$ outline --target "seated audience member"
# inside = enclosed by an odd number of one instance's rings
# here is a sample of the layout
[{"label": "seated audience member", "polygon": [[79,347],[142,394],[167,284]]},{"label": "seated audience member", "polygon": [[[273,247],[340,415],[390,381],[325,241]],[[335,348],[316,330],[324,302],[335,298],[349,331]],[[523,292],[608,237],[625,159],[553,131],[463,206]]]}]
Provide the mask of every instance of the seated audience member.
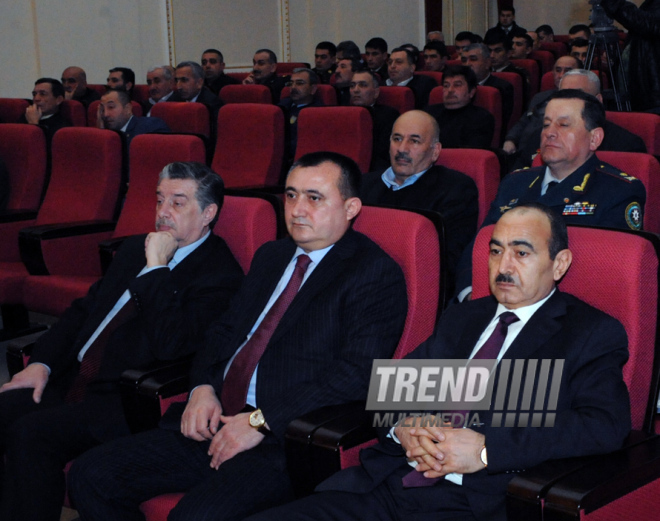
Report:
[{"label": "seated audience member", "polygon": [[417,68],[420,55],[420,51],[418,47],[411,43],[407,43],[399,46],[400,47],[406,49],[408,49],[412,53],[414,60],[414,64]]},{"label": "seated audience member", "polygon": [[519,144],[525,136],[525,130],[530,123],[535,120],[542,122],[545,106],[552,94],[558,90],[560,82],[564,75],[569,71],[582,68],[582,62],[570,56],[562,56],[556,62],[553,68],[553,77],[555,88],[550,90],[539,92],[533,97],[529,105],[529,109],[511,129],[507,132],[503,146],[504,151],[509,154],[515,153]]},{"label": "seated audience member", "polygon": [[581,62],[586,63],[587,54],[588,54],[589,41],[585,39],[581,38],[576,38],[570,42],[569,47],[569,55],[575,58],[580,60]]},{"label": "seated audience member", "polygon": [[132,97],[133,88],[135,84],[135,74],[132,69],[124,67],[116,67],[109,70],[109,75],[107,79],[107,89],[124,90]]},{"label": "seated audience member", "polygon": [[379,76],[379,82],[384,83],[388,78],[388,47],[387,42],[382,38],[376,37],[370,39],[365,45],[366,65],[370,70]]},{"label": "seated audience member", "polygon": [[379,170],[365,175],[361,192],[363,203],[436,211],[442,215],[446,233],[445,242],[449,279],[451,285],[459,257],[476,232],[478,213],[478,193],[474,181],[466,175],[435,164],[441,152],[438,123],[431,115],[421,111],[408,111],[397,119],[392,130],[389,153],[391,164],[385,171]]},{"label": "seated audience member", "polygon": [[[628,358],[626,330],[617,320],[573,296],[556,288],[572,261],[566,226],[554,212],[543,205],[531,204],[514,209],[501,218],[492,232],[488,256],[488,275],[491,295],[444,311],[433,336],[406,357],[412,360],[465,359],[507,360],[563,359],[564,363],[554,427],[534,427],[523,424],[501,427],[493,409],[478,411],[478,423],[468,421],[463,429],[432,422],[436,411],[429,411],[427,418],[412,414],[394,427],[379,427],[379,445],[362,450],[361,465],[343,470],[318,485],[316,493],[295,502],[249,517],[247,521],[288,521],[340,519],[389,521],[409,519],[477,520],[506,521],[507,485],[520,471],[550,460],[607,453],[619,449],[630,430],[630,401],[621,370]],[[544,380],[531,382],[530,392],[545,393]],[[524,409],[521,402],[511,408]],[[437,403],[441,412],[445,403]],[[531,258],[522,263],[521,256]]]},{"label": "seated audience member", "polygon": [[502,129],[506,129],[513,110],[514,98],[514,92],[513,85],[505,80],[496,77],[491,74],[491,52],[488,46],[481,44],[472,44],[465,49],[462,54],[461,59],[462,64],[468,66],[474,71],[479,85],[493,87],[500,91],[502,107]]},{"label": "seated audience member", "polygon": [[389,155],[390,139],[393,125],[400,113],[395,109],[389,106],[377,103],[377,99],[380,93],[379,80],[371,70],[363,69],[354,73],[350,85],[350,105],[364,107],[368,109],[371,115],[373,124],[372,152],[370,170],[382,170],[388,167],[390,163]]},{"label": "seated audience member", "polygon": [[204,73],[204,84],[211,92],[217,96],[222,88],[227,85],[240,84],[238,80],[224,73],[225,64],[223,55],[218,49],[207,49],[202,53],[201,63]]},{"label": "seated audience member", "polygon": [[337,67],[336,58],[336,47],[332,42],[326,41],[318,43],[315,50],[315,65],[314,72],[318,75],[320,83],[326,84],[330,84],[330,79],[334,73]]},{"label": "seated audience member", "polygon": [[[497,222],[501,215],[515,207],[530,202],[540,202],[552,208],[563,216],[566,223],[638,230],[642,229],[646,191],[642,182],[625,174],[620,170],[598,159],[595,153],[603,141],[606,122],[604,106],[597,98],[580,90],[564,89],[553,94],[545,109],[540,145],[540,153],[545,166],[515,171],[504,177],[499,187],[497,195],[484,221],[483,226]],[[459,265],[457,287],[459,291],[458,297],[461,301],[471,290],[471,261],[472,245],[463,252]]]},{"label": "seated audience member", "polygon": [[360,50],[356,43],[350,40],[340,42],[337,46],[337,61],[344,59],[348,59],[357,60],[361,65],[363,64]]},{"label": "seated audience member", "polygon": [[127,147],[129,146],[132,139],[138,135],[159,132],[170,132],[170,129],[162,119],[154,117],[141,117],[133,116],[133,106],[127,91],[109,89],[101,98],[97,116],[97,124],[99,128],[120,131],[125,134]]},{"label": "seated audience member", "polygon": [[584,39],[588,41],[591,35],[591,29],[585,24],[576,24],[569,29],[569,43],[576,39],[580,38]]},{"label": "seated audience member", "polygon": [[276,74],[277,64],[277,58],[274,52],[268,49],[260,49],[255,52],[253,59],[253,69],[249,76],[243,80],[243,84],[255,84],[264,85],[269,88],[272,96],[272,100],[274,104],[279,103],[281,92],[289,78],[280,77]]},{"label": "seated audience member", "polygon": [[147,84],[149,91],[149,99],[143,105],[143,112],[148,118],[151,114],[151,110],[156,103],[169,101],[174,94],[174,90],[176,86],[174,69],[168,65],[153,67],[147,73]]},{"label": "seated audience member", "polygon": [[41,78],[36,80],[34,88],[32,92],[32,103],[21,117],[18,122],[39,126],[43,130],[46,140],[49,151],[53,136],[59,129],[72,125],[63,115],[60,110],[60,105],[64,100],[65,91],[63,86],[58,80],[51,78]]},{"label": "seated audience member", "polygon": [[429,43],[432,41],[436,41],[444,43],[444,36],[442,32],[443,31],[430,31],[427,35],[427,43]]},{"label": "seated audience member", "polygon": [[512,54],[512,39],[500,32],[493,32],[484,39],[484,43],[490,50],[491,68],[493,72],[512,72],[517,74],[522,78],[523,92],[523,106],[527,106],[529,102],[530,77],[528,71],[511,63],[510,59]]},{"label": "seated audience member", "polygon": [[527,31],[527,35],[531,38],[533,43],[532,48],[533,52],[540,49],[540,43],[541,43],[538,37],[538,34],[534,31]]},{"label": "seated audience member", "polygon": [[539,26],[536,30],[540,43],[550,43],[554,42],[554,31],[552,27],[547,24]]},{"label": "seated audience member", "polygon": [[[544,109],[534,113],[534,117],[528,119],[528,123],[522,132],[516,150],[517,158],[511,169],[517,169],[531,166],[534,158],[538,152],[543,126]],[[606,120],[603,128],[604,132],[604,138],[598,149],[608,151],[646,152],[647,150],[643,140],[638,136],[611,122]],[[559,90],[568,89],[578,89],[595,97],[602,105],[603,101],[601,93],[601,84],[597,75],[592,72],[581,69],[576,69],[566,72],[560,82]]]},{"label": "seated audience member", "polygon": [[86,74],[82,68],[74,66],[66,68],[62,73],[61,81],[65,90],[65,99],[71,99],[81,102],[86,109],[93,101],[100,99],[100,94],[96,91],[87,87]]},{"label": "seated audience member", "polygon": [[457,54],[456,58],[460,59],[460,55],[466,47],[471,44],[478,43],[482,43],[483,40],[480,36],[468,31],[462,31],[457,34],[455,38],[455,46]]},{"label": "seated audience member", "polygon": [[443,72],[446,66],[447,61],[449,58],[449,54],[444,43],[436,40],[437,41],[432,41],[426,44],[423,49],[424,59],[424,70],[438,72]]},{"label": "seated audience member", "polygon": [[0,157],[0,212],[4,212],[6,209],[9,201],[10,195],[10,189],[9,174],[6,167],[4,161]]},{"label": "seated audience member", "polygon": [[169,515],[169,519],[238,519],[294,499],[286,463],[284,440],[286,425],[301,415],[327,405],[345,403],[366,398],[373,359],[391,357],[403,329],[407,305],[405,281],[398,265],[367,237],[351,229],[351,222],[360,211],[359,187],[362,174],[354,161],[333,152],[319,152],[303,156],[293,166],[286,179],[285,218],[290,237],[265,245],[257,251],[248,274],[229,310],[207,332],[205,345],[191,377],[192,390],[187,404],[173,404],[157,429],[112,442],[77,459],[69,474],[70,493],[82,519],[114,520],[140,519],[139,503],[154,496],[176,490],[187,492]]},{"label": "seated audience member", "polygon": [[490,149],[492,142],[495,124],[495,117],[484,108],[473,105],[473,101],[477,87],[477,81],[473,70],[466,66],[448,66],[443,74],[443,104],[429,105],[425,110],[436,119],[440,128],[440,142],[446,148],[471,148]]},{"label": "seated audience member", "polygon": [[209,111],[212,134],[217,122],[218,113],[222,103],[219,98],[210,91],[204,84],[204,72],[202,68],[198,63],[190,61],[185,61],[180,63],[176,66],[175,75],[176,91],[169,101],[186,102],[195,102],[204,104]]},{"label": "seated audience member", "polygon": [[292,162],[294,157],[297,144],[297,120],[302,109],[309,107],[318,107],[323,105],[315,96],[319,79],[313,70],[305,68],[294,69],[289,82],[290,92],[289,97],[281,99],[279,105],[284,110],[286,132],[285,147],[287,159]]},{"label": "seated audience member", "polygon": [[338,60],[337,67],[334,77],[335,81],[334,86],[337,92],[337,103],[341,106],[346,106],[350,104],[350,85],[353,76],[356,71],[364,68],[358,60],[349,59],[343,58],[345,59]]},{"label": "seated audience member", "polygon": [[415,59],[411,51],[402,47],[399,47],[392,50],[388,62],[388,73],[389,77],[385,84],[389,86],[407,86],[413,91],[415,98],[415,108],[419,109],[426,107],[431,90],[438,85],[435,80],[427,76],[421,75],[414,75],[415,67]]},{"label": "seated audience member", "polygon": [[63,466],[69,461],[90,448],[130,433],[120,399],[120,376],[127,368],[148,367],[159,361],[173,360],[193,352],[201,342],[208,324],[227,308],[243,277],[241,269],[224,241],[211,232],[223,202],[223,184],[219,176],[201,163],[171,163],[160,173],[156,194],[156,232],[128,238],[117,253],[105,277],[93,285],[85,297],[74,302],[55,325],[38,339],[28,365],[0,389],[0,416],[3,456],[0,461],[3,466],[1,517],[5,521],[20,520],[59,521],[65,489]]},{"label": "seated audience member", "polygon": [[534,43],[531,37],[524,31],[515,31],[512,35],[511,39],[512,41],[512,50],[511,59],[529,59],[529,56],[533,50],[533,45]]}]

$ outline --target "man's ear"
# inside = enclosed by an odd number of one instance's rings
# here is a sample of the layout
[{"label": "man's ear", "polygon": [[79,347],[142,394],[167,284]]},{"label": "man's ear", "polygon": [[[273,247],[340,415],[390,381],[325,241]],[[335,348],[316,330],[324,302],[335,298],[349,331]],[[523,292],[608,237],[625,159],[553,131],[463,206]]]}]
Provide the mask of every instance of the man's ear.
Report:
[{"label": "man's ear", "polygon": [[555,281],[559,281],[564,275],[568,270],[572,262],[572,253],[569,249],[565,249],[558,252],[553,262],[553,277]]},{"label": "man's ear", "polygon": [[604,138],[604,129],[601,127],[597,127],[590,131],[591,137],[589,147],[591,151],[596,151],[601,144]]},{"label": "man's ear", "polygon": [[345,201],[344,205],[346,212],[348,222],[349,221],[355,218],[359,213],[361,209],[362,205],[362,201],[357,197],[351,197]]},{"label": "man's ear", "polygon": [[218,208],[217,204],[213,203],[208,205],[203,212],[203,222],[204,226],[208,226],[215,217],[218,212]]}]

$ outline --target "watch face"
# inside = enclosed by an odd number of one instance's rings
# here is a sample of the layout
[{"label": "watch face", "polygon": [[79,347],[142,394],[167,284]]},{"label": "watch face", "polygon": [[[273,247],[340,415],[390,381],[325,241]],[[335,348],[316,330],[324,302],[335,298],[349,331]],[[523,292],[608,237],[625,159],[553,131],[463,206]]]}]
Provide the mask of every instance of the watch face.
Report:
[{"label": "watch face", "polygon": [[257,428],[261,427],[265,424],[265,420],[263,415],[260,409],[257,409],[251,413],[249,418],[249,422],[252,427]]}]

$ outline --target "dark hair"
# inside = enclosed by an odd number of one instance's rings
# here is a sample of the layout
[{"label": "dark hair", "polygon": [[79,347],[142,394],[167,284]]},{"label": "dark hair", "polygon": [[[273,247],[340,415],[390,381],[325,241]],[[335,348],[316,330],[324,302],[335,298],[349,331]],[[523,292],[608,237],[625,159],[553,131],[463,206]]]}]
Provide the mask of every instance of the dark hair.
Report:
[{"label": "dark hair", "polygon": [[417,65],[419,60],[420,54],[419,48],[413,44],[411,43],[406,43],[401,45],[398,47],[405,48],[406,48],[412,52],[413,58],[413,63],[416,67]]},{"label": "dark hair", "polygon": [[197,80],[204,78],[204,71],[200,64],[196,62],[192,61],[184,61],[177,64],[176,69],[187,67],[191,68],[193,78]]},{"label": "dark hair", "polygon": [[108,88],[102,97],[107,95],[113,92],[117,93],[118,99],[120,103],[124,106],[131,103],[131,99],[129,94],[127,91],[120,89],[114,89]]},{"label": "dark hair", "polygon": [[434,50],[438,52],[441,57],[449,57],[449,54],[447,50],[446,46],[443,42],[437,41],[431,41],[424,46],[422,50]]},{"label": "dark hair", "polygon": [[463,76],[468,84],[469,92],[477,88],[478,82],[476,76],[474,72],[469,66],[461,65],[453,65],[445,68],[443,75],[443,80],[445,79],[452,78],[458,76]]},{"label": "dark hair", "polygon": [[59,80],[52,78],[45,77],[37,79],[34,84],[35,85],[42,83],[49,83],[51,86],[52,93],[54,97],[65,97],[65,91],[63,85]]},{"label": "dark hair", "polygon": [[529,209],[536,210],[542,213],[547,217],[550,224],[551,234],[548,243],[548,250],[550,259],[554,260],[559,252],[563,250],[568,249],[569,245],[567,228],[564,220],[559,213],[550,207],[542,203],[536,202],[528,202],[515,207],[516,210],[525,209]]},{"label": "dark hair", "polygon": [[203,51],[202,55],[208,53],[213,53],[217,55],[218,55],[219,59],[220,62],[224,62],[224,58],[222,53],[219,50],[211,48],[204,51]]},{"label": "dark hair", "polygon": [[358,46],[354,42],[350,40],[346,40],[339,43],[336,48],[337,53],[342,53],[343,59],[354,59],[358,61],[362,59],[360,50]]},{"label": "dark hair", "polygon": [[503,7],[500,9],[498,14],[499,14],[506,11],[507,12],[512,12],[512,13],[515,17],[515,8],[512,6],[505,6],[507,7]]},{"label": "dark hair", "polygon": [[554,34],[553,28],[549,25],[547,24],[543,24],[538,27],[535,32],[538,34],[538,33],[542,32],[548,34]]},{"label": "dark hair", "polygon": [[159,175],[159,184],[164,179],[191,179],[195,181],[197,185],[195,193],[195,197],[201,210],[205,210],[210,204],[217,204],[218,210],[213,220],[209,224],[210,229],[217,223],[224,198],[224,183],[221,177],[205,164],[198,162],[175,162],[166,165]]},{"label": "dark hair", "polygon": [[339,192],[344,200],[353,197],[359,197],[361,185],[362,174],[356,162],[350,158],[339,153],[326,151],[319,151],[306,154],[299,158],[290,168],[289,173],[297,168],[306,168],[315,167],[327,162],[333,163],[340,168],[341,176],[338,186]]},{"label": "dark hair", "polygon": [[548,100],[559,99],[579,99],[584,101],[584,107],[581,113],[582,118],[585,124],[586,129],[590,131],[599,127],[604,128],[606,121],[606,115],[604,106],[597,98],[583,91],[575,89],[563,89],[555,92]]},{"label": "dark hair", "polygon": [[364,63],[360,60],[359,60],[352,56],[348,56],[350,57],[345,57],[338,61],[342,61],[349,60],[351,63],[351,69],[354,73],[364,68]]},{"label": "dark hair", "polygon": [[491,31],[489,30],[486,34],[484,38],[484,44],[488,46],[493,45],[502,44],[505,50],[510,51],[512,48],[512,36],[508,35],[503,31]]},{"label": "dark hair", "polygon": [[367,48],[371,48],[387,54],[388,48],[388,44],[383,38],[379,37],[374,37],[369,40],[365,45],[365,49]]},{"label": "dark hair", "polygon": [[335,56],[337,51],[337,49],[334,43],[327,41],[323,41],[319,43],[318,43],[316,47],[316,49],[323,49],[328,51],[331,56]]},{"label": "dark hair", "polygon": [[354,71],[353,70],[354,74],[367,74],[371,76],[374,88],[375,88],[379,87],[382,80],[379,76],[378,74],[367,68],[363,67],[360,68]]},{"label": "dark hair", "polygon": [[513,38],[522,38],[526,41],[526,46],[530,48],[533,48],[534,42],[530,35],[525,31],[523,30],[521,31],[512,31],[512,34],[510,34],[511,40],[513,40]]},{"label": "dark hair", "polygon": [[590,42],[586,39],[582,38],[576,38],[569,43],[569,53],[572,52],[573,48],[576,47],[588,47]]},{"label": "dark hair", "polygon": [[455,41],[469,40],[471,44],[472,43],[481,43],[482,39],[480,36],[473,33],[469,31],[463,31],[458,33],[455,37]]},{"label": "dark hair", "polygon": [[414,65],[416,64],[416,60],[414,55],[412,51],[411,50],[404,47],[397,47],[391,50],[390,56],[391,58],[391,55],[397,52],[402,52],[406,53],[407,60],[409,64]]},{"label": "dark hair", "polygon": [[267,53],[269,57],[269,63],[274,64],[278,63],[277,62],[277,57],[275,53],[272,50],[268,49],[259,49],[253,54]]},{"label": "dark hair", "polygon": [[311,69],[305,68],[299,67],[301,68],[295,68],[292,70],[292,74],[307,73],[310,85],[315,85],[319,84],[319,78],[317,73]]},{"label": "dark hair", "polygon": [[585,24],[576,24],[571,27],[568,32],[570,36],[570,34],[574,34],[579,32],[584,31],[589,35],[591,35],[591,29]]},{"label": "dark hair", "polygon": [[109,70],[110,73],[117,72],[121,72],[124,83],[130,82],[132,85],[131,89],[125,89],[130,93],[135,83],[135,74],[133,70],[129,68],[123,67],[115,67]]}]

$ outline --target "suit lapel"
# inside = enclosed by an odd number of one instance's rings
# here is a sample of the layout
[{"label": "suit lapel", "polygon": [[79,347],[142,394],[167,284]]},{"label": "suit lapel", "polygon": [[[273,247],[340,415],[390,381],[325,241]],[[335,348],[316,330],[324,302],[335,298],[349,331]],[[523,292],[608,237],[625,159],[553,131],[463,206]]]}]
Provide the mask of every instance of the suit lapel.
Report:
[{"label": "suit lapel", "polygon": [[467,359],[476,345],[480,337],[494,316],[497,306],[497,301],[492,297],[484,297],[482,300],[484,305],[479,307],[469,314],[469,323],[462,328],[462,333],[459,342],[447,351],[447,357],[443,352],[443,358]]}]

